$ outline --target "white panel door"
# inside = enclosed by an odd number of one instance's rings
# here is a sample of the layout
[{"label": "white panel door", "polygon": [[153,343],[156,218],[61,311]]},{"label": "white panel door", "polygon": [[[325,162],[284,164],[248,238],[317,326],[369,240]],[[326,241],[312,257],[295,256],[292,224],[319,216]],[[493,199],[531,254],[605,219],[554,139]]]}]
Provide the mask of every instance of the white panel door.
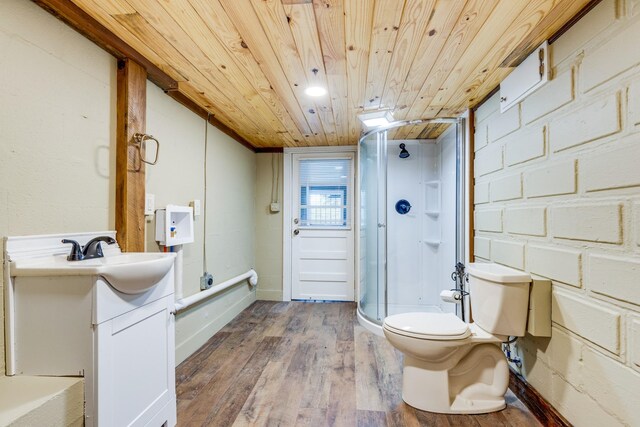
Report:
[{"label": "white panel door", "polygon": [[323,154],[293,154],[292,161],[293,166],[291,200],[292,229],[291,238],[291,295],[293,300],[317,300],[354,301],[354,254],[353,199],[354,165],[352,153],[340,153],[335,155]]}]

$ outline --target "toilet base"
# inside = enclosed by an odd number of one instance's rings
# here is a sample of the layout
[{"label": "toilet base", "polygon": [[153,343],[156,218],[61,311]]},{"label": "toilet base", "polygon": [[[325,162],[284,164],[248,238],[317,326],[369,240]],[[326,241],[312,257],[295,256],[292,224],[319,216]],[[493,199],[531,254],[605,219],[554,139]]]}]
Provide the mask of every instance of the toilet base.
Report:
[{"label": "toilet base", "polygon": [[453,367],[449,369],[434,370],[430,363],[405,354],[403,373],[403,384],[402,397],[407,404],[417,409],[437,413],[462,414],[478,414],[498,411],[504,409],[506,405],[504,396],[508,387],[509,371],[506,359],[499,347],[493,344],[481,344],[473,347],[465,357]]},{"label": "toilet base", "polygon": [[406,399],[403,393],[403,401],[416,409],[428,412],[448,414],[459,414],[472,415],[489,413],[503,410],[506,406],[505,398],[495,401],[469,401],[465,399],[461,399],[457,398],[448,408],[421,407]]}]

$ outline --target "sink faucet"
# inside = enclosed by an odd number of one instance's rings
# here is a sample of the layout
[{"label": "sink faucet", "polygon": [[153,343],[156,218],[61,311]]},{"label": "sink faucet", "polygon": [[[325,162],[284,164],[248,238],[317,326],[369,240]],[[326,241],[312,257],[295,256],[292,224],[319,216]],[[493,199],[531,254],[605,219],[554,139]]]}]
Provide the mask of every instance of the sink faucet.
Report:
[{"label": "sink faucet", "polygon": [[89,240],[83,248],[77,241],[63,238],[62,243],[67,243],[72,245],[71,251],[67,258],[68,261],[78,261],[88,259],[104,257],[104,256],[100,242],[105,242],[108,244],[112,244],[116,243],[115,239],[108,236],[100,236]]},{"label": "sink faucet", "polygon": [[104,256],[100,242],[104,242],[110,245],[116,243],[116,240],[108,236],[99,236],[88,241],[82,249],[83,259],[100,258]]}]

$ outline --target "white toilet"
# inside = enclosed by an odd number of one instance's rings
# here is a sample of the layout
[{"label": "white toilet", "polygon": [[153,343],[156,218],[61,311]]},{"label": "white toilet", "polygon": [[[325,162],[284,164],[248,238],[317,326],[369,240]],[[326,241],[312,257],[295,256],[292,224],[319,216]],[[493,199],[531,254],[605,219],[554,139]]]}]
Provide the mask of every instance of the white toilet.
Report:
[{"label": "white toilet", "polygon": [[418,409],[437,413],[470,414],[486,413],[503,409],[505,405],[504,396],[508,388],[509,372],[507,361],[499,344],[508,340],[509,336],[525,336],[531,278],[529,274],[496,264],[486,263],[475,263],[468,266],[471,306],[474,323],[466,324],[452,313],[407,313],[389,316],[384,321],[383,330],[386,337],[393,346],[404,353],[403,382],[402,396],[406,403]]}]

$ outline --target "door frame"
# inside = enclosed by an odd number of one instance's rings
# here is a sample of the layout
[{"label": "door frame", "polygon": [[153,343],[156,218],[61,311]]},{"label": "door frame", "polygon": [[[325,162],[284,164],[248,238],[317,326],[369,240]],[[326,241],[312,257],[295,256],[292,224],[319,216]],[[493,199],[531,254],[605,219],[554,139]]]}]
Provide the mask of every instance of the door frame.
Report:
[{"label": "door frame", "polygon": [[[292,245],[291,238],[293,230],[292,222],[293,168],[293,154],[323,154],[330,155],[334,154],[339,155],[343,153],[353,153],[354,157],[353,168],[353,172],[354,182],[353,187],[354,199],[352,200],[353,206],[353,213],[352,220],[354,236],[354,249],[357,243],[355,233],[358,205],[357,206],[356,183],[358,175],[357,164],[357,146],[328,146],[326,147],[314,147],[284,148],[283,153],[283,236],[283,301],[291,301],[292,291],[292,264],[291,260],[292,252]],[[354,274],[356,266],[356,251],[354,250]],[[355,279],[354,280],[354,286],[356,286]]]}]

